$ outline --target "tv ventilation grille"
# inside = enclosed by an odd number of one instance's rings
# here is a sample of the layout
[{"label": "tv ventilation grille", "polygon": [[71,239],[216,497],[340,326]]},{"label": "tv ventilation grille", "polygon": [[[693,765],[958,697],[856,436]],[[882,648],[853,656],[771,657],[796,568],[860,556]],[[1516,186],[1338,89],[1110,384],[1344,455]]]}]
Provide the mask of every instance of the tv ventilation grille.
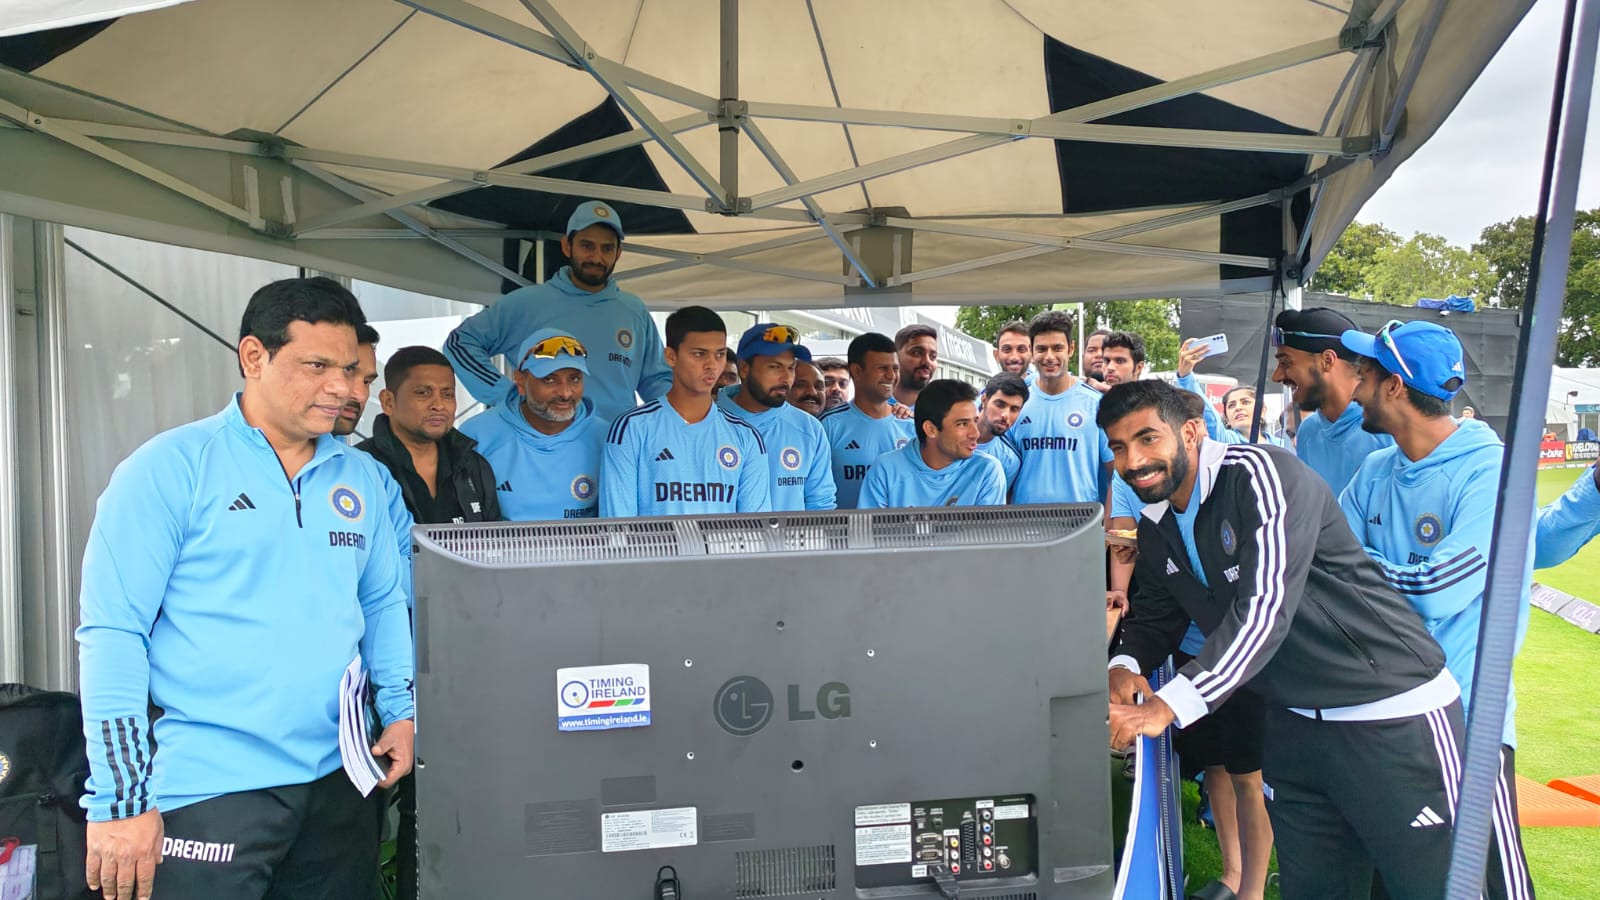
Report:
[{"label": "tv ventilation grille", "polygon": [[736,857],[736,899],[790,896],[836,890],[835,848],[831,845],[808,846],[737,852]]},{"label": "tv ventilation grille", "polygon": [[1049,506],[799,513],[755,516],[674,517],[564,522],[426,526],[420,530],[425,539],[464,561],[495,567],[512,567],[538,563],[596,562],[799,552],[814,553],[1004,544],[1041,544],[1056,541],[1101,520],[1101,506],[1093,504]]}]

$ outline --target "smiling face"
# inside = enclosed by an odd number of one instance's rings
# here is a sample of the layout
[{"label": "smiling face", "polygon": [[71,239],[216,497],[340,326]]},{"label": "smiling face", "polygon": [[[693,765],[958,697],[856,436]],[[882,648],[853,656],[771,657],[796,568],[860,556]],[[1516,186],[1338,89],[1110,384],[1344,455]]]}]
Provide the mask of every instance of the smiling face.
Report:
[{"label": "smiling face", "polygon": [[308,441],[332,431],[343,409],[354,395],[359,355],[354,327],[347,324],[293,322],[286,329],[287,343],[271,354],[256,336],[247,336],[239,342],[239,356],[250,407],[261,420],[251,422],[268,433],[269,438],[289,442]]},{"label": "smiling face", "polygon": [[1040,382],[1054,386],[1067,376],[1074,346],[1070,337],[1063,332],[1055,331],[1044,331],[1032,337],[1032,362],[1039,374]]},{"label": "smiling face", "polygon": [[585,384],[585,374],[575,368],[562,368],[542,377],[537,377],[527,371],[519,370],[512,375],[522,396],[525,413],[553,424],[567,423],[573,420],[581,403]]},{"label": "smiling face", "polygon": [[1302,411],[1309,412],[1318,410],[1325,404],[1327,397],[1326,377],[1330,366],[1338,364],[1336,355],[1331,352],[1313,353],[1286,346],[1279,346],[1275,353],[1276,366],[1270,377],[1275,382],[1290,388],[1292,402]]},{"label": "smiling face", "polygon": [[794,381],[788,396],[789,403],[813,416],[820,416],[824,409],[824,397],[826,389],[824,377],[820,369],[810,362],[796,361]]},{"label": "smiling face", "polygon": [[849,366],[857,398],[865,403],[874,404],[886,403],[891,397],[899,377],[899,365],[896,353],[884,351],[875,351],[864,354],[862,364]]},{"label": "smiling face", "polygon": [[595,224],[562,239],[561,246],[570,263],[571,278],[579,287],[592,292],[598,291],[606,286],[620,256],[621,248],[617,232],[607,225]]},{"label": "smiling face", "polygon": [[931,422],[924,422],[922,426],[928,445],[932,446],[936,455],[949,460],[961,460],[970,458],[976,451],[979,435],[977,420],[977,405],[971,401],[959,401],[953,404],[938,427]]},{"label": "smiling face", "polygon": [[994,352],[994,358],[1002,370],[1021,377],[1027,370],[1032,358],[1032,349],[1028,336],[1024,333],[1010,331],[1000,334]]},{"label": "smiling face", "polygon": [[1170,499],[1196,467],[1200,435],[1204,428],[1202,420],[1189,420],[1176,432],[1161,416],[1158,409],[1152,407],[1133,411],[1105,428],[1116,471],[1143,502],[1148,504]]}]

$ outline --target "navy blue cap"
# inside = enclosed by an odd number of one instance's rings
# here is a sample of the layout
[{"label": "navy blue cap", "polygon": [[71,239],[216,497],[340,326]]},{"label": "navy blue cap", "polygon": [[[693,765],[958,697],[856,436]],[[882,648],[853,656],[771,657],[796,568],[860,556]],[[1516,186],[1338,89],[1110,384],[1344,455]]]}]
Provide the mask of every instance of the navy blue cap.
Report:
[{"label": "navy blue cap", "polygon": [[1406,385],[1436,399],[1449,401],[1466,382],[1463,347],[1451,330],[1433,322],[1420,320],[1402,323],[1393,320],[1373,335],[1350,329],[1341,335],[1341,343],[1351,351],[1376,360],[1389,372],[1399,375]]},{"label": "navy blue cap", "polygon": [[747,360],[757,356],[776,356],[786,352],[793,352],[797,360],[809,362],[812,358],[810,350],[799,343],[800,334],[795,328],[774,323],[757,323],[742,334],[736,349],[736,359]]}]

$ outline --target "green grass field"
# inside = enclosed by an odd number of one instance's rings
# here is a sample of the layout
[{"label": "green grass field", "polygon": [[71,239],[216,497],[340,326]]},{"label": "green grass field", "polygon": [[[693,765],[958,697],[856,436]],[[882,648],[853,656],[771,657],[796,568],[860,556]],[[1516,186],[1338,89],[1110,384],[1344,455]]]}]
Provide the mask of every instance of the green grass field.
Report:
[{"label": "green grass field", "polygon": [[[1516,664],[1518,750],[1517,771],[1541,783],[1562,776],[1600,774],[1600,719],[1589,673],[1600,667],[1600,635],[1586,633],[1547,613],[1533,609],[1527,637]],[[1600,828],[1524,828],[1524,843],[1538,896],[1543,900],[1594,900],[1600,893]],[[1214,879],[1221,868],[1213,833],[1193,823],[1198,797],[1192,782],[1185,789],[1185,865],[1189,885],[1195,889]],[[1598,540],[1561,567],[1535,573],[1538,581],[1584,599],[1600,602],[1600,544]],[[1538,501],[1541,505],[1559,496],[1577,479],[1580,469],[1553,469],[1540,472]],[[1280,897],[1275,886],[1269,885],[1268,898]]]}]

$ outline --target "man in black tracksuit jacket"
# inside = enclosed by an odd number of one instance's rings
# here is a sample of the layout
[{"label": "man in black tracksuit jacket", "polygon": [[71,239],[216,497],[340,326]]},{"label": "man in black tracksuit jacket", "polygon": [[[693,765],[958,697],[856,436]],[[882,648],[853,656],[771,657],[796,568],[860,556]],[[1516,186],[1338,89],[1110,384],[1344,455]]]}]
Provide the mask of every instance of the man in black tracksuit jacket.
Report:
[{"label": "man in black tracksuit jacket", "polygon": [[[1118,472],[1147,505],[1140,515],[1134,593],[1110,670],[1112,744],[1118,748],[1175,723],[1182,728],[1214,711],[1236,690],[1247,684],[1268,703],[1262,765],[1285,899],[1367,897],[1374,864],[1394,895],[1419,900],[1444,896],[1464,730],[1458,687],[1444,667],[1444,655],[1410,605],[1395,593],[1351,531],[1328,485],[1290,452],[1263,445],[1225,445],[1205,439],[1204,421],[1189,418],[1181,391],[1157,380],[1116,385],[1102,398],[1097,422],[1106,430]],[[1203,650],[1157,693],[1142,676],[1177,650],[1191,618],[1207,635]]]}]

